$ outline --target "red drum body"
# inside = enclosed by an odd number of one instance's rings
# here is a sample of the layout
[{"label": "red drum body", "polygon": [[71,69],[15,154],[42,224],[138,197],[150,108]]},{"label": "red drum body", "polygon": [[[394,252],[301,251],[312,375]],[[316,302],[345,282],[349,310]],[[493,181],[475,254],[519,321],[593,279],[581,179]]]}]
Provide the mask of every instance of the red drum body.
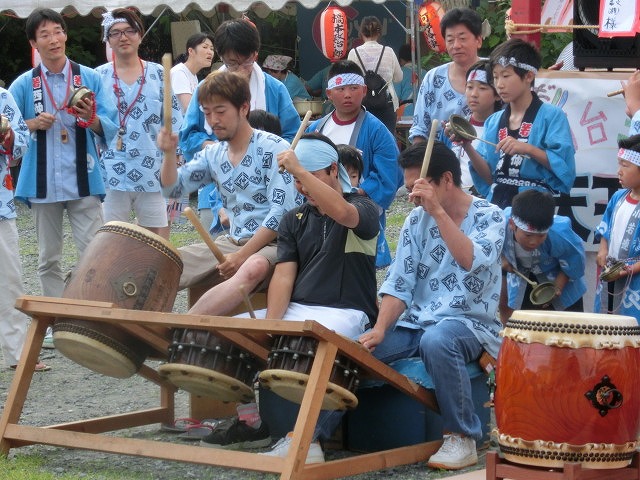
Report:
[{"label": "red drum body", "polygon": [[[268,358],[267,369],[260,373],[259,380],[262,387],[270,390],[282,397],[296,403],[301,403],[306,387],[318,344],[317,340],[311,337],[277,336]],[[329,380],[322,406],[323,410],[342,410],[355,408],[359,402],[354,394],[359,384],[359,375],[358,366],[345,356],[337,355]]]},{"label": "red drum body", "polygon": [[497,360],[495,406],[498,440],[502,452],[507,460],[541,467],[562,468],[565,462],[580,462],[584,468],[603,469],[624,468],[629,464],[637,448],[640,429],[640,385],[638,369],[640,362],[640,327],[633,317],[612,315],[566,312],[515,311],[503,332],[504,340]]},{"label": "red drum body", "polygon": [[211,332],[203,330],[175,329],[173,340],[169,348],[169,362],[160,366],[157,372],[174,385],[191,393],[203,396],[216,398],[222,401],[233,402],[246,402],[254,400],[253,384],[258,371],[262,366],[261,361],[252,355],[240,349],[233,344],[216,336]]},{"label": "red drum body", "polygon": [[[176,296],[183,265],[178,251],[165,239],[147,230],[126,222],[108,222],[100,229],[87,247],[63,293],[63,298],[112,302],[125,309],[170,312]],[[148,355],[154,353],[161,357],[166,356],[166,352],[155,352],[146,342],[143,333],[157,330],[146,327],[133,331],[109,323],[67,318],[57,318],[53,325],[53,336],[55,347],[68,358],[98,373],[117,378],[127,378],[137,372]],[[161,328],[156,333],[168,339],[169,329]]]}]

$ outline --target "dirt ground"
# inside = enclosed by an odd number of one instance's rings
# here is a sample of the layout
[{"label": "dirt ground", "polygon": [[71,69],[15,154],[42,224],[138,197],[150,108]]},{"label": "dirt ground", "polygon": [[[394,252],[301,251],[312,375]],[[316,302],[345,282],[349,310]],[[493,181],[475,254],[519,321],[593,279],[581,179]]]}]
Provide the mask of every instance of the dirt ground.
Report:
[{"label": "dirt ground", "polygon": [[[35,373],[20,422],[29,425],[46,425],[120,413],[157,406],[159,401],[159,388],[138,376],[123,380],[107,377],[93,372],[66,358],[56,350],[43,349],[40,358],[52,367],[51,372]],[[180,478],[203,479],[268,479],[276,476],[245,470],[214,468],[179,462],[164,461],[131,456],[125,456],[89,451],[81,451],[40,445],[11,450],[10,455],[37,455],[43,459],[45,470],[58,475],[64,473],[76,475],[80,478],[86,478],[87,474],[93,474],[93,478],[116,479],[175,479]],[[19,206],[19,225],[26,294],[39,294],[39,286],[36,273],[37,251],[33,226],[30,213],[24,206]],[[403,480],[443,478],[453,473],[431,471],[423,465],[410,465],[352,477],[360,480],[391,478]],[[183,443],[175,434],[164,433],[158,424],[113,432],[112,435]],[[4,405],[14,372],[3,368],[0,372],[0,405]],[[187,417],[189,413],[189,395],[181,390],[176,396],[176,417]],[[173,311],[186,312],[186,293],[180,291]],[[327,450],[327,459],[338,458],[352,453],[336,450]],[[69,270],[75,261],[72,254],[64,257]],[[480,465],[466,470],[480,469],[484,461],[484,452],[482,452]],[[158,361],[146,361],[153,369],[158,366]],[[190,228],[184,225],[173,228]],[[72,241],[69,235],[67,244]]]}]

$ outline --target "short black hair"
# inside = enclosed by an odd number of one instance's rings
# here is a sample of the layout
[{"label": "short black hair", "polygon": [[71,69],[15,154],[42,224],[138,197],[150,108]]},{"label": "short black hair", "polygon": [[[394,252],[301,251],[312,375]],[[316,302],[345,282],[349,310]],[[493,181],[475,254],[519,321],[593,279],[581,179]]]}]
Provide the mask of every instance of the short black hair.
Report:
[{"label": "short black hair", "polygon": [[350,73],[359,75],[364,76],[363,72],[358,64],[350,60],[341,60],[332,64],[329,69],[327,78],[329,79],[337,75],[341,74]]},{"label": "short black hair", "polygon": [[445,13],[440,23],[441,33],[443,37],[446,37],[446,29],[462,24],[476,37],[481,36],[482,32],[482,19],[476,11],[469,8],[453,8]]},{"label": "short black hair", "polygon": [[519,193],[513,197],[512,204],[512,216],[518,217],[537,230],[546,230],[550,228],[553,223],[555,211],[555,200],[552,194],[548,192],[533,189],[529,189]]},{"label": "short black hair", "polygon": [[363,159],[361,154],[359,150],[353,146],[346,144],[337,144],[337,149],[339,157],[339,162],[346,168],[354,168],[360,177],[362,175],[364,168]]},{"label": "short black hair", "polygon": [[280,136],[282,135],[282,127],[279,118],[274,114],[261,109],[254,110],[251,110],[248,115],[248,123],[254,128],[268,132]]},{"label": "short black hair", "polygon": [[260,35],[255,25],[250,21],[241,18],[228,20],[222,23],[216,30],[214,37],[214,46],[215,50],[220,57],[229,52],[234,52],[242,56],[246,57],[260,50]]},{"label": "short black hair", "polygon": [[[491,71],[498,64],[498,60],[502,57],[509,59],[513,58],[516,62],[530,65],[536,69],[540,69],[542,61],[541,56],[538,50],[534,45],[519,38],[512,38],[497,46],[490,55],[489,59]],[[524,78],[528,71],[517,66],[513,66],[514,71],[520,78]]]},{"label": "short black hair", "polygon": [[398,53],[398,58],[407,62],[411,62],[412,60],[411,45],[407,43],[400,46]]},{"label": "short black hair", "polygon": [[[492,73],[490,69],[490,62],[486,59],[482,59],[475,63],[468,69],[466,73],[466,77],[468,78],[471,72],[477,70],[482,70],[486,73],[487,79],[487,84],[493,89],[495,94],[498,95],[498,94],[493,81],[493,77]],[[502,100],[498,98],[494,103],[494,112],[501,110],[504,106]]]},{"label": "short black hair", "polygon": [[62,15],[54,10],[49,8],[37,8],[31,12],[26,21],[25,30],[28,40],[36,40],[35,35],[38,28],[44,23],[48,21],[60,25],[65,32],[67,32],[67,25]]},{"label": "short black hair", "polygon": [[628,137],[619,139],[618,144],[619,148],[631,150],[638,152],[640,152],[640,134],[639,134]]},{"label": "short black hair", "polygon": [[[434,180],[438,185],[442,176],[447,171],[451,172],[455,186],[461,187],[461,167],[458,159],[452,150],[443,143],[435,140],[427,173],[427,176]],[[402,169],[413,168],[421,168],[426,150],[427,142],[421,142],[412,145],[403,150],[398,157],[398,162]]]}]

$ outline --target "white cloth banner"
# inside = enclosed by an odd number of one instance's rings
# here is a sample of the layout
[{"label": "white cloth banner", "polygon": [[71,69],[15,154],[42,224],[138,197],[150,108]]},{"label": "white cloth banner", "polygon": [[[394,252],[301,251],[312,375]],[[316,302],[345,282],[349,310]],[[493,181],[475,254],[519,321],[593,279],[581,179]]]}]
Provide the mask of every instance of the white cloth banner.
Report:
[{"label": "white cloth banner", "polygon": [[625,113],[625,103],[622,95],[607,98],[606,93],[619,89],[622,81],[627,80],[632,72],[559,72],[544,70],[537,75],[534,89],[542,100],[554,104],[562,109],[567,114],[576,151],[576,178],[570,197],[560,197],[558,214],[570,217],[574,231],[583,239],[586,250],[596,251],[598,246],[593,243],[593,230],[600,220],[610,196],[620,187],[617,177],[617,142],[619,137],[628,135],[630,120]]},{"label": "white cloth banner", "polygon": [[635,36],[638,31],[638,15],[640,0],[600,0],[600,27],[598,36],[606,38],[625,36]]}]

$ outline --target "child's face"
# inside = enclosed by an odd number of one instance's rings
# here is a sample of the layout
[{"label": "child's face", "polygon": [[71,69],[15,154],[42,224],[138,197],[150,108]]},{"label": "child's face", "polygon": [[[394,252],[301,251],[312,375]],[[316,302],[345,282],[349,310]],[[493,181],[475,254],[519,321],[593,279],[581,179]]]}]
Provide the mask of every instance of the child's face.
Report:
[{"label": "child's face", "polygon": [[360,113],[362,102],[366,94],[366,86],[358,85],[347,85],[327,90],[327,98],[332,101],[337,113],[342,116],[354,116]]},{"label": "child's face", "polygon": [[360,175],[358,171],[353,167],[349,166],[345,167],[345,168],[348,174],[350,181],[352,187],[358,187],[360,182]]},{"label": "child's face", "polygon": [[467,82],[465,91],[467,104],[472,112],[476,114],[477,117],[485,118],[494,112],[496,101],[500,100],[500,98],[489,84],[475,80],[472,80]]},{"label": "child's face", "polygon": [[493,73],[494,85],[499,95],[503,102],[508,103],[513,102],[521,98],[523,94],[530,92],[532,82],[534,78],[533,72],[529,72],[522,78],[517,74],[512,66],[503,67],[496,64],[493,68]]},{"label": "child's face", "polygon": [[517,228],[512,219],[509,219],[509,225],[510,229],[514,232],[514,239],[524,250],[529,251],[533,251],[540,247],[547,237],[547,233],[533,233],[527,232],[518,227]]},{"label": "child's face", "polygon": [[640,167],[626,160],[618,159],[618,178],[620,183],[622,187],[631,189],[635,189],[640,188]]}]

